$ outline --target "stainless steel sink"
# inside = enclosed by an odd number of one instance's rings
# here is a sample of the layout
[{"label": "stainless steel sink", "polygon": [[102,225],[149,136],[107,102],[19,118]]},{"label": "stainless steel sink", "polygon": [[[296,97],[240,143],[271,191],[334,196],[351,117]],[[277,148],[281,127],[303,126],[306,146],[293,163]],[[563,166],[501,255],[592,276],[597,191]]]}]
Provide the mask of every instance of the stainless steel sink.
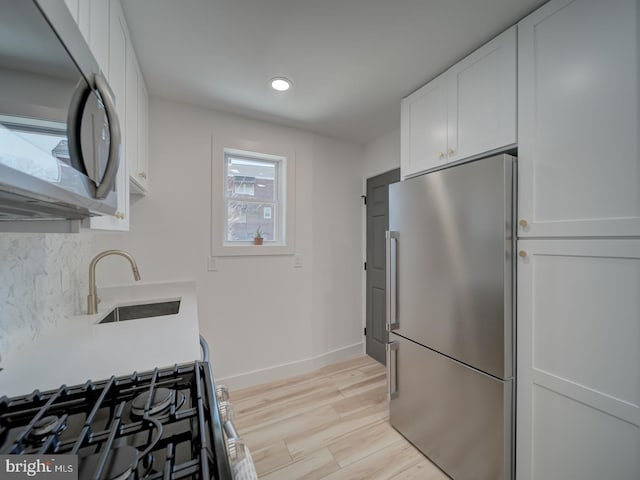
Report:
[{"label": "stainless steel sink", "polygon": [[99,322],[101,324],[153,317],[178,314],[180,306],[180,299],[173,301],[169,301],[136,305],[119,306],[115,308]]}]

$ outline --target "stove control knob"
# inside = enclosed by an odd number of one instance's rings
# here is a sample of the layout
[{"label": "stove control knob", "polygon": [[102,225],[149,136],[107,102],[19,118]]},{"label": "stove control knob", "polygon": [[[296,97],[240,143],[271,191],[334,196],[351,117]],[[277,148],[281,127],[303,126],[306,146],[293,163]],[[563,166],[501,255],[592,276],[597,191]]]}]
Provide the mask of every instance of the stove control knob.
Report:
[{"label": "stove control knob", "polygon": [[229,400],[229,391],[226,385],[222,384],[219,384],[215,386],[216,396],[219,402],[225,401]]},{"label": "stove control knob", "polygon": [[243,440],[238,438],[227,438],[227,448],[229,459],[232,463],[237,463],[244,459],[246,456],[245,444]]},{"label": "stove control knob", "polygon": [[221,401],[219,404],[219,410],[222,422],[224,423],[228,421],[233,421],[235,417],[234,409],[230,401]]}]

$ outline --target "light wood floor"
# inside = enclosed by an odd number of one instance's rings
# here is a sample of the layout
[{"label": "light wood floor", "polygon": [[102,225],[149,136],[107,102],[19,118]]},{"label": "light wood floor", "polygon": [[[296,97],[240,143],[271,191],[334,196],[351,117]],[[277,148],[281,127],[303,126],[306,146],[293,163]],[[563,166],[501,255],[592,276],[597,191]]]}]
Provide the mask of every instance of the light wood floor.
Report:
[{"label": "light wood floor", "polygon": [[352,360],[332,365],[305,375],[242,390],[233,391],[230,396],[236,412],[235,425],[251,451],[260,480],[355,480],[359,479],[376,480],[444,480],[448,478],[389,425],[384,367],[369,357],[363,356]]}]

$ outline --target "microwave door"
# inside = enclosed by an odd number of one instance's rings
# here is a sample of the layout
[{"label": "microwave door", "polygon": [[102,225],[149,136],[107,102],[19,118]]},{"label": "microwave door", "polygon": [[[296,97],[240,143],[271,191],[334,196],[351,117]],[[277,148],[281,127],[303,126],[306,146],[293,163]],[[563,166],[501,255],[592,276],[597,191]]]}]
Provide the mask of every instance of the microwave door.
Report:
[{"label": "microwave door", "polygon": [[68,119],[68,129],[72,156],[77,162],[77,168],[85,172],[95,186],[94,197],[100,199],[106,197],[113,188],[120,158],[120,130],[110,90],[102,75],[96,75],[95,80],[97,91],[92,91],[80,83],[71,102]]},{"label": "microwave door", "polygon": [[95,94],[89,94],[82,110],[80,121],[80,143],[81,159],[87,175],[94,183],[98,187],[102,182],[103,176],[107,166],[108,160],[108,150],[110,141],[109,136],[109,128],[108,121],[104,107]]},{"label": "microwave door", "polygon": [[[106,116],[100,125],[99,133],[102,137],[93,145],[99,145],[105,150],[100,153],[102,158],[106,154],[107,158],[100,182],[96,191],[96,198],[101,199],[106,197],[112,190],[114,185],[120,162],[121,146],[121,135],[120,128],[112,93],[105,78],[100,74],[96,74],[94,78],[97,90],[101,100],[100,104],[103,108],[99,111]],[[108,139],[108,142],[103,141],[104,137]],[[97,118],[102,120],[102,116]]]}]

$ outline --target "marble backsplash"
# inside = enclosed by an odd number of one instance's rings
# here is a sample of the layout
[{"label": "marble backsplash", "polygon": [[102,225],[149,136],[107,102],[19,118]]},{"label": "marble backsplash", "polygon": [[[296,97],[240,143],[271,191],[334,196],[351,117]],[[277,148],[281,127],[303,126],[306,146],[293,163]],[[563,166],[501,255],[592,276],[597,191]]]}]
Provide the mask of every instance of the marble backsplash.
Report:
[{"label": "marble backsplash", "polygon": [[[82,232],[77,234],[0,233],[0,356],[7,356],[35,338],[48,328],[54,327],[60,316],[80,313],[85,307],[88,284],[88,266],[90,259],[92,240],[92,232]],[[3,363],[0,357],[0,368]]]}]

